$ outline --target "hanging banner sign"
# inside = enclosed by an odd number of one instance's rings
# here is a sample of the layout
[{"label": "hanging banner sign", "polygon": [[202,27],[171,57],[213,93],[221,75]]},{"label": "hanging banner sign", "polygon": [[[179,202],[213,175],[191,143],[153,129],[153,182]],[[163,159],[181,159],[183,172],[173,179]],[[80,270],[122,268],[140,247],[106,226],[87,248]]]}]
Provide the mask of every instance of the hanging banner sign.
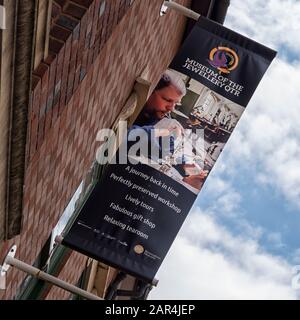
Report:
[{"label": "hanging banner sign", "polygon": [[171,64],[169,69],[165,72],[128,133],[127,140],[122,143],[114,160],[117,164],[111,163],[107,165],[103,175],[84,204],[74,224],[64,237],[63,244],[148,282],[152,281],[212,168],[230,136],[263,75],[274,57],[276,52],[201,16]]}]

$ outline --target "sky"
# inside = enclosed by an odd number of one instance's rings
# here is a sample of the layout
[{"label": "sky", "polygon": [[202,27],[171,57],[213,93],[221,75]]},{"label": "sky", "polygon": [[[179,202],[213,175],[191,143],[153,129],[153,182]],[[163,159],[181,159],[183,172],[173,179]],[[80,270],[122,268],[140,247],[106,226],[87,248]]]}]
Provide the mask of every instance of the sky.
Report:
[{"label": "sky", "polygon": [[300,117],[298,113],[300,109],[300,59],[299,55],[300,41],[300,0],[270,0],[266,1],[252,0],[231,0],[224,25],[279,52],[263,78],[213,169],[162,265],[156,276],[159,280],[158,287],[151,291],[148,299],[300,299],[300,280],[297,287],[296,273],[300,274]]}]

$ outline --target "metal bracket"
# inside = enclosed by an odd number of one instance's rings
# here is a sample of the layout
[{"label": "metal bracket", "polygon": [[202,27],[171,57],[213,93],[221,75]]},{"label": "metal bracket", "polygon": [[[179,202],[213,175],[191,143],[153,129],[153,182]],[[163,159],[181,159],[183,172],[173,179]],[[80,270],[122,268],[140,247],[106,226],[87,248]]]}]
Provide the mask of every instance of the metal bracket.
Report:
[{"label": "metal bracket", "polygon": [[17,247],[16,245],[13,245],[9,251],[5,258],[2,266],[0,266],[0,290],[5,290],[6,288],[6,274],[10,267],[10,265],[11,264],[7,263],[8,257],[14,258],[16,253]]},{"label": "metal bracket", "polygon": [[46,281],[65,290],[90,300],[104,300],[97,296],[77,287],[59,279],[49,274],[44,272],[41,270],[23,262],[15,258],[14,257],[16,252],[17,246],[14,244],[7,255],[1,268],[1,285],[0,289],[5,290],[6,288],[6,273],[10,266],[12,266],[41,280]]},{"label": "metal bracket", "polygon": [[166,14],[168,9],[168,5],[167,7],[165,4],[167,2],[169,1],[164,1],[162,5],[161,4],[160,12],[160,16],[162,16]]},{"label": "metal bracket", "polygon": [[164,1],[160,9],[160,16],[162,16],[166,14],[168,9],[172,9],[189,18],[196,20],[198,20],[200,16],[201,15],[173,1],[169,0],[170,1]]}]

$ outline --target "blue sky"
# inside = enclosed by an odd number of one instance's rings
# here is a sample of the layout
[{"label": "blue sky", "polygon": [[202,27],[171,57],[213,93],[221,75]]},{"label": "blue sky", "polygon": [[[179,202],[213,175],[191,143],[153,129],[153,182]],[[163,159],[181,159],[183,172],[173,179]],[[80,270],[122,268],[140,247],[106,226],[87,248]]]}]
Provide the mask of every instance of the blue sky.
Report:
[{"label": "blue sky", "polygon": [[300,263],[300,108],[300,59],[299,55],[300,41],[300,1],[293,0],[245,1],[232,0],[224,25],[278,51],[278,54],[261,82],[209,177],[196,202],[157,275],[160,282],[150,295],[151,299],[300,299],[300,291],[292,288],[291,283],[293,275],[292,268]]}]

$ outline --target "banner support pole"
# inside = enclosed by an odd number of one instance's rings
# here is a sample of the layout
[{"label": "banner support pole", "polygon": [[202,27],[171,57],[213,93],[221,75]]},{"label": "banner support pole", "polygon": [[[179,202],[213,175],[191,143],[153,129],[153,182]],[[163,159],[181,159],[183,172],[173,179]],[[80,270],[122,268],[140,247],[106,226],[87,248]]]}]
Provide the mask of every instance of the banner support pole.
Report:
[{"label": "banner support pole", "polygon": [[[54,242],[58,244],[62,244],[63,238],[63,236],[61,235],[57,235],[54,240]],[[158,284],[159,280],[155,278],[153,279],[151,284],[156,287]]]},{"label": "banner support pole", "polygon": [[198,20],[200,16],[201,15],[197,13],[192,10],[185,7],[177,3],[170,0],[171,1],[164,1],[163,5],[161,7],[160,14],[161,16],[165,14],[166,14],[167,9],[172,9],[176,11],[185,16],[194,20]]},{"label": "banner support pole", "polygon": [[[7,270],[8,270],[9,266],[12,266],[41,280],[43,280],[61,288],[72,293],[80,296],[90,300],[105,300],[95,295],[77,287],[55,277],[49,274],[44,272],[41,270],[23,262],[13,257],[15,256],[16,246],[13,246],[10,250],[5,259],[2,267],[1,268],[1,276],[5,279]],[[5,285],[0,288],[1,289],[5,290]],[[4,279],[2,284],[6,284]]]}]

